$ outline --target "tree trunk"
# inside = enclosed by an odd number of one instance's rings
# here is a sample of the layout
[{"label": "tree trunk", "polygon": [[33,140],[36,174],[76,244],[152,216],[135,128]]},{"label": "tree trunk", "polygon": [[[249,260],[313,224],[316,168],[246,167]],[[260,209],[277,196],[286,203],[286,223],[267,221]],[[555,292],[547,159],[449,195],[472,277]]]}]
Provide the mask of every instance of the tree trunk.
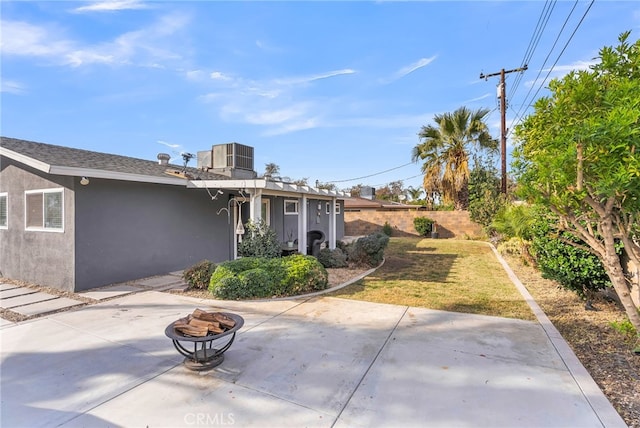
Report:
[{"label": "tree trunk", "polygon": [[465,181],[460,190],[456,192],[455,196],[454,207],[455,210],[467,210],[469,205],[469,194],[468,183],[469,182]]},{"label": "tree trunk", "polygon": [[640,314],[632,299],[629,287],[625,278],[619,255],[615,252],[615,243],[612,222],[604,220],[601,225],[604,242],[605,253],[603,256],[602,262],[608,276],[612,283],[618,297],[630,321],[636,329],[640,335]]}]

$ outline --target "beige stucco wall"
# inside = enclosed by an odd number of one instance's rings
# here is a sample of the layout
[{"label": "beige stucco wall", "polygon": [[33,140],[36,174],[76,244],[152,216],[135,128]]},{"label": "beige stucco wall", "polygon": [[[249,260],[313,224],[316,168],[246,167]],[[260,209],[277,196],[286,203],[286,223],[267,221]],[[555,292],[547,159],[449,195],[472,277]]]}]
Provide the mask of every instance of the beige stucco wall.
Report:
[{"label": "beige stucco wall", "polygon": [[394,236],[411,235],[418,235],[413,225],[414,217],[427,217],[433,219],[437,224],[437,229],[440,238],[461,238],[470,237],[475,238],[483,236],[482,226],[471,221],[468,211],[428,211],[406,210],[382,211],[366,210],[362,211],[345,211],[345,236],[359,236],[381,231],[384,224],[388,222],[394,230]]}]

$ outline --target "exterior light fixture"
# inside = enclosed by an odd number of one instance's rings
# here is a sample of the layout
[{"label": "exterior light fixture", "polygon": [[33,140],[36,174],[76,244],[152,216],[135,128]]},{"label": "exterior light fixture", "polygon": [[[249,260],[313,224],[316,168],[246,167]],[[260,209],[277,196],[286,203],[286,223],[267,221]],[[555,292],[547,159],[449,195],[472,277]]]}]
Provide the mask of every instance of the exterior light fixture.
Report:
[{"label": "exterior light fixture", "polygon": [[89,178],[87,177],[82,177],[80,181],[80,184],[84,186],[88,185],[90,182]]}]

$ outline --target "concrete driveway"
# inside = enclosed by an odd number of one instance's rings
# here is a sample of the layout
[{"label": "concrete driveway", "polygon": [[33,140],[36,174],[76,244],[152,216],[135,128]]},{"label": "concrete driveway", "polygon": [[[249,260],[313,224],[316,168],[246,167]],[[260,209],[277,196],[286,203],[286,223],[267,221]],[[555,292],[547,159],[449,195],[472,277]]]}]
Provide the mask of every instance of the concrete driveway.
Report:
[{"label": "concrete driveway", "polygon": [[[1,328],[1,427],[91,427],[110,426],[143,427],[238,426],[277,427],[400,427],[622,427],[626,426],[558,334],[556,338],[541,323],[320,297],[262,302],[229,302],[202,300],[154,291],[148,291]],[[223,363],[212,371],[198,373],[187,370],[164,332],[166,325],[196,309],[235,311],[246,319]]]}]

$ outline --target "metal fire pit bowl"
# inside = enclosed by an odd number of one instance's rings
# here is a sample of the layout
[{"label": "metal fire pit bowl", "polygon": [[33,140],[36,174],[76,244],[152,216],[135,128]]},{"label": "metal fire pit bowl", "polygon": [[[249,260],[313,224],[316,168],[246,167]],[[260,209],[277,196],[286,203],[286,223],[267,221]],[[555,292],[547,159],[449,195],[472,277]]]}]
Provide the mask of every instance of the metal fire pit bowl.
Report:
[{"label": "metal fire pit bowl", "polygon": [[[200,337],[187,336],[180,332],[175,330],[174,326],[177,320],[170,324],[165,330],[165,335],[172,340],[175,348],[181,355],[185,356],[184,363],[185,367],[191,370],[198,371],[207,370],[215,367],[222,363],[224,359],[224,352],[229,349],[235,338],[236,332],[244,325],[244,320],[241,316],[232,313],[220,312],[235,321],[235,326],[229,330],[219,334],[211,334],[206,336]],[[217,340],[229,336],[226,341],[216,342]],[[214,349],[214,341],[217,344]],[[192,346],[193,350],[188,349]]]}]

